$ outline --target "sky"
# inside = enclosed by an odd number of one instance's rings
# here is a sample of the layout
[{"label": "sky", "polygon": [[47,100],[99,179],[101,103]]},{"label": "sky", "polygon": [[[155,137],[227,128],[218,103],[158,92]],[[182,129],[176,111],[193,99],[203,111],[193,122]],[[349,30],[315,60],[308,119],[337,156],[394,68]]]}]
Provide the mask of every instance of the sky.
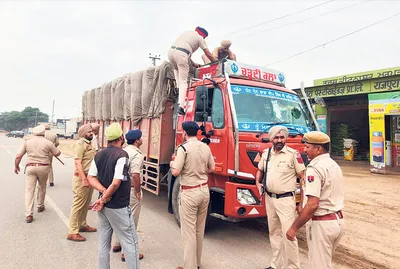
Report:
[{"label": "sky", "polygon": [[[338,0],[334,1],[322,0],[281,0],[179,1],[4,1],[0,2],[0,112],[16,110],[21,111],[27,106],[37,107],[51,116],[53,103],[55,99],[54,119],[81,116],[81,97],[84,91],[97,87],[124,74],[134,72],[151,66],[149,53],[161,55],[161,61],[167,60],[168,50],[178,35],[199,25],[207,29],[210,35],[206,40],[211,50],[223,39],[230,39],[233,43],[231,47],[239,62],[276,69],[285,72],[288,88],[299,88],[302,81],[308,86],[312,86],[314,79],[391,67],[400,66],[400,38],[398,34],[400,15],[334,42],[286,60],[282,60],[340,37],[394,15],[400,12],[400,0],[376,0],[364,1]],[[201,64],[202,51],[198,50],[191,59]],[[299,11],[320,4],[320,6],[300,12]]]}]

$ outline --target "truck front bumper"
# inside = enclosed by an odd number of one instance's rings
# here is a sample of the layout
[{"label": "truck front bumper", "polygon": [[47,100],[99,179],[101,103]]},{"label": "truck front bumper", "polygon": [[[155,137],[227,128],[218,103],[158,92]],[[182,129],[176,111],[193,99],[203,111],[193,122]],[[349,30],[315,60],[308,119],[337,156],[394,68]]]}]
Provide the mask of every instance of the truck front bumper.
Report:
[{"label": "truck front bumper", "polygon": [[260,199],[261,197],[256,186],[254,185],[236,183],[230,182],[226,182],[225,187],[224,214],[229,217],[238,218],[253,218],[264,217],[266,216],[265,201]]}]

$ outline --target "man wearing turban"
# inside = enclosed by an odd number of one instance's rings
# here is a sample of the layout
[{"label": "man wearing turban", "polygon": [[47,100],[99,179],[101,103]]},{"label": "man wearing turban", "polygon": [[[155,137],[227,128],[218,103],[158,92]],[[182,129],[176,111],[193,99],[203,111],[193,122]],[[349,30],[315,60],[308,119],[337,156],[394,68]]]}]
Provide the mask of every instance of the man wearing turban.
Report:
[{"label": "man wearing turban", "polygon": [[204,39],[208,36],[208,32],[204,28],[200,27],[196,27],[195,31],[186,31],[179,36],[176,40],[173,46],[169,49],[168,58],[172,65],[174,69],[175,81],[176,79],[179,89],[179,97],[178,102],[179,106],[178,111],[179,114],[184,115],[185,111],[184,109],[186,92],[188,88],[188,77],[190,68],[188,63],[191,63],[196,68],[200,66],[200,65],[192,62],[191,57],[196,50],[200,47],[208,58],[212,61],[217,61],[217,58],[213,56],[207,47],[206,43]]},{"label": "man wearing turban", "polygon": [[[258,170],[256,174],[256,184],[260,193],[267,192],[262,201],[265,201],[268,218],[269,235],[271,244],[272,254],[271,264],[269,269],[277,269],[284,268],[286,263],[288,269],[300,269],[299,255],[297,239],[290,240],[286,238],[286,233],[289,229],[296,218],[296,206],[295,195],[297,178],[303,180],[305,167],[300,154],[295,150],[285,145],[288,137],[288,129],[283,126],[274,126],[270,128],[268,135],[273,147],[264,151],[258,166]],[[263,186],[267,186],[265,190],[262,190]],[[265,181],[264,185],[261,181]]]},{"label": "man wearing turban", "polygon": [[[98,241],[99,249],[99,264],[97,268],[102,269],[110,269],[110,255],[112,235],[114,232],[120,242],[128,268],[135,269],[139,268],[138,242],[134,219],[130,206],[130,197],[133,190],[131,181],[129,157],[128,153],[121,148],[125,141],[122,129],[119,123],[114,122],[104,130],[108,143],[107,147],[97,153],[91,165],[89,172],[89,179],[90,183],[95,189],[99,191],[99,199],[93,203],[93,210],[98,212],[99,224],[99,237]],[[139,139],[137,134],[132,137],[127,136],[130,141]]]},{"label": "man wearing turban", "polygon": [[[140,146],[143,144],[142,137],[142,132],[138,129],[131,130],[125,135],[127,146],[123,149],[128,153],[129,159],[129,170],[132,182],[131,183],[130,203],[129,205],[132,211],[134,221],[136,230],[137,230],[140,212],[141,210],[142,192],[141,188],[143,181],[143,168],[144,156],[140,150]],[[112,248],[113,252],[117,252],[121,251],[121,245],[119,240],[117,236],[114,236],[114,244]],[[120,260],[125,261],[125,257],[123,253]],[[144,255],[139,253],[139,259],[143,259]]]},{"label": "man wearing turban", "polygon": [[62,153],[57,149],[53,143],[45,138],[45,127],[41,125],[34,128],[33,131],[34,136],[28,140],[20,147],[15,160],[15,167],[14,171],[17,175],[20,171],[19,165],[23,156],[27,153],[26,166],[26,183],[25,196],[26,222],[30,224],[33,220],[34,196],[36,184],[38,183],[38,191],[37,195],[38,207],[38,212],[43,212],[45,209],[44,202],[46,194],[46,183],[48,178],[50,161],[50,156],[58,156]]},{"label": "man wearing turban", "polygon": [[[231,60],[236,61],[236,56],[230,49],[230,47],[232,43],[230,40],[222,40],[220,44],[220,46],[216,47],[213,52],[213,56],[219,60],[227,59]],[[203,53],[202,58],[205,64],[207,64],[211,62],[211,60],[204,54]]]},{"label": "man wearing turban", "polygon": [[70,215],[69,231],[67,239],[73,241],[84,241],[87,239],[78,232],[96,232],[97,230],[86,223],[86,218],[91,198],[93,193],[93,189],[90,185],[87,177],[90,166],[95,154],[91,142],[93,136],[91,124],[89,123],[81,126],[78,130],[79,139],[73,148],[74,156],[75,169],[72,181],[73,191],[74,195]]}]

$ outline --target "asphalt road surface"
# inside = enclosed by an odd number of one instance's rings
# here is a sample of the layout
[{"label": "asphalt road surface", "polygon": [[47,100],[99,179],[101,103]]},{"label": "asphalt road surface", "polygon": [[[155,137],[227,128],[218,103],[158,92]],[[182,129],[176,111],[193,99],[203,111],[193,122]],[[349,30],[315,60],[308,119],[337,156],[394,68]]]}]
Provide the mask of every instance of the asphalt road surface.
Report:
[{"label": "asphalt road surface", "polygon": [[[48,185],[45,205],[47,210],[38,214],[35,206],[34,221],[29,224],[25,223],[24,208],[24,198],[25,178],[24,172],[25,158],[21,162],[21,174],[17,175],[13,173],[15,154],[24,140],[20,138],[7,138],[4,134],[0,134],[0,149],[1,177],[0,199],[1,203],[0,218],[0,268],[14,269],[18,268],[29,269],[90,269],[97,268],[97,233],[82,234],[87,238],[87,242],[72,242],[67,240],[69,212],[72,200],[71,180],[74,168],[73,159],[62,154],[60,158],[64,161],[65,167],[54,159],[55,186],[51,188]],[[271,251],[267,231],[252,221],[238,224],[215,220],[207,230],[204,244],[201,269],[260,269],[270,266]],[[183,254],[180,231],[173,218],[167,211],[167,200],[166,195],[156,196],[145,191],[139,226],[139,245],[140,251],[145,257],[140,263],[142,269],[174,269],[182,264]],[[126,264],[120,261],[120,254],[111,253],[111,268],[126,268]],[[97,213],[90,211],[88,215],[88,224],[93,227],[98,227]],[[302,268],[309,268],[306,256],[303,249],[300,255]]]}]

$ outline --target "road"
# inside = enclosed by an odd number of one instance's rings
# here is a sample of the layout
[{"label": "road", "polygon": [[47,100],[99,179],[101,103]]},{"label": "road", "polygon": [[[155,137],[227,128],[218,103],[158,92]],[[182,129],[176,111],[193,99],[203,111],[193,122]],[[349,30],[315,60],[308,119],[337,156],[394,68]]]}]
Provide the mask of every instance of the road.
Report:
[{"label": "road", "polygon": [[[24,194],[25,178],[23,173],[17,175],[13,173],[14,159],[17,151],[24,140],[20,138],[7,138],[4,134],[0,134],[0,161],[2,169],[0,195],[2,204],[0,212],[0,244],[2,251],[0,258],[0,268],[48,269],[74,269],[97,268],[97,233],[85,234],[86,242],[72,242],[67,240],[69,212],[72,200],[71,181],[74,167],[72,158],[62,155],[65,166],[61,165],[58,161],[54,160],[55,184],[52,188],[48,187],[45,204],[47,210],[38,214],[35,207],[34,221],[30,224],[25,223],[24,208]],[[259,228],[254,221],[238,224],[215,220],[212,225],[207,231],[204,245],[202,269],[258,269],[268,267],[271,256],[271,251],[267,231]],[[180,231],[171,215],[167,213],[166,195],[157,196],[145,192],[139,225],[139,236],[140,252],[146,256],[141,262],[141,269],[158,269],[175,268],[182,264],[183,254]],[[119,254],[111,253],[111,268],[126,268],[125,264],[121,262]],[[88,224],[97,228],[97,216],[95,212],[88,212]],[[300,255],[302,268],[309,268],[304,249]],[[21,164],[25,164],[24,158]],[[21,165],[21,171],[25,168]]]}]

